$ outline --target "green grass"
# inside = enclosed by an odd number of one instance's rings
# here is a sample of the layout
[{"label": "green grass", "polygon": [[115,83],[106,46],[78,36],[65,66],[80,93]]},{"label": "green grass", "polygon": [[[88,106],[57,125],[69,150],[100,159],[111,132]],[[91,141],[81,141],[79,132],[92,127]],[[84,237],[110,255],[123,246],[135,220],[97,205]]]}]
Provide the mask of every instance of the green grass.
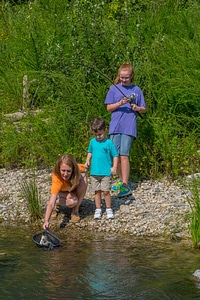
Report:
[{"label": "green grass", "polygon": [[28,181],[24,179],[24,180],[21,184],[21,190],[22,196],[25,200],[27,203],[30,215],[31,222],[32,221],[36,221],[42,218],[43,216],[42,212],[41,199],[37,186],[35,179]]},{"label": "green grass", "polygon": [[[0,147],[0,167],[26,166],[52,166],[59,155],[63,153],[72,153],[79,162],[84,162],[89,141],[91,137],[90,126],[91,120],[96,117],[103,117],[109,127],[110,115],[106,110],[104,102],[108,89],[116,75],[119,66],[125,61],[132,61],[135,71],[135,83],[143,90],[148,109],[147,113],[143,120],[138,119],[138,138],[131,149],[131,175],[138,178],[168,176],[173,177],[198,172],[199,168],[199,151],[200,105],[199,99],[200,89],[199,83],[200,65],[200,42],[199,1],[170,0],[162,1],[127,0],[123,2],[118,0],[110,1],[85,1],[39,0],[14,5],[14,1],[4,1],[0,8],[0,120],[1,124]],[[23,75],[29,76],[26,117],[21,120],[7,120],[5,114],[23,110]],[[32,113],[37,110],[41,111],[37,114]],[[110,80],[101,74],[104,73]]]},{"label": "green grass", "polygon": [[191,210],[190,219],[190,231],[192,238],[193,244],[195,248],[200,248],[200,187],[200,177],[192,177],[192,178],[187,184],[187,186],[190,192],[191,192],[191,196],[187,196],[187,200]]}]

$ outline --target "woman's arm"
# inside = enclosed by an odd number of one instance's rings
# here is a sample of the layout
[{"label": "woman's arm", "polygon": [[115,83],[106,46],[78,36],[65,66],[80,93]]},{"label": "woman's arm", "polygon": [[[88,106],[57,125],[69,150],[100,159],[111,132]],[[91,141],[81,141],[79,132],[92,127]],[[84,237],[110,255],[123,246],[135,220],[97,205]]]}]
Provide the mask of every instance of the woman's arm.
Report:
[{"label": "woman's arm", "polygon": [[49,220],[51,216],[53,210],[55,206],[56,202],[57,195],[53,194],[51,194],[46,210],[44,224],[43,223],[43,228],[45,229],[49,228]]}]

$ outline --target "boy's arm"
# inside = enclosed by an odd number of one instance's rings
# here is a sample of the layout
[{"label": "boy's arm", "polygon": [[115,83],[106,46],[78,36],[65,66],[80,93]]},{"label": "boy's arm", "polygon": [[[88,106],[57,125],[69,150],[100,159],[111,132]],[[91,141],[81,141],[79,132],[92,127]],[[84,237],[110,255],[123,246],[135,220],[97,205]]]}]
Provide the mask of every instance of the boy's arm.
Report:
[{"label": "boy's arm", "polygon": [[118,160],[120,159],[118,157],[114,157],[113,160],[113,165],[111,169],[111,174],[115,175],[117,172]]},{"label": "boy's arm", "polygon": [[90,165],[90,161],[92,157],[92,153],[88,153],[86,159],[85,165],[84,165],[86,169],[88,169]]}]

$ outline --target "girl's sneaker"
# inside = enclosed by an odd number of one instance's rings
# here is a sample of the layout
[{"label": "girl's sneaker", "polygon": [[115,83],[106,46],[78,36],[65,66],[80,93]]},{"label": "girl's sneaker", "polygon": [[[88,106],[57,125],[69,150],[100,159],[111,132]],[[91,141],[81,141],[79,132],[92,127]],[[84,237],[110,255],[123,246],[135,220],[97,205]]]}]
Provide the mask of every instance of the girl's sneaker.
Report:
[{"label": "girl's sneaker", "polygon": [[106,219],[114,219],[114,217],[113,210],[111,208],[107,208],[106,211],[107,215]]},{"label": "girl's sneaker", "polygon": [[131,194],[132,194],[131,189],[127,186],[123,185],[120,187],[120,191],[117,196],[118,197],[122,197],[127,196]]},{"label": "girl's sneaker", "polygon": [[119,180],[116,184],[111,187],[111,190],[114,191],[120,190],[120,188],[123,184],[122,180]]},{"label": "girl's sneaker", "polygon": [[95,210],[94,219],[101,219],[102,213],[101,209],[97,209]]}]

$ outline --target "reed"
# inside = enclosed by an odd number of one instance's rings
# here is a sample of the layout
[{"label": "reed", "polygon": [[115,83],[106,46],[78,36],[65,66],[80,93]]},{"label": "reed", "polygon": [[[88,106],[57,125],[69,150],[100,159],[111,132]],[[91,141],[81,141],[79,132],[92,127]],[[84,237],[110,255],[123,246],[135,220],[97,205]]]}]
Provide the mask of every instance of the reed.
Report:
[{"label": "reed", "polygon": [[29,180],[24,180],[21,185],[21,190],[22,196],[27,202],[29,211],[31,218],[32,221],[35,221],[42,218],[43,215],[42,212],[41,197],[38,190],[35,178],[28,181]]},{"label": "reed", "polygon": [[199,195],[200,178],[198,177],[194,177],[194,175],[190,183],[189,184],[189,189],[191,193],[191,196],[187,196],[187,201],[191,209],[190,219],[190,223],[189,227],[192,238],[192,241],[195,248],[200,248],[200,193]]}]

